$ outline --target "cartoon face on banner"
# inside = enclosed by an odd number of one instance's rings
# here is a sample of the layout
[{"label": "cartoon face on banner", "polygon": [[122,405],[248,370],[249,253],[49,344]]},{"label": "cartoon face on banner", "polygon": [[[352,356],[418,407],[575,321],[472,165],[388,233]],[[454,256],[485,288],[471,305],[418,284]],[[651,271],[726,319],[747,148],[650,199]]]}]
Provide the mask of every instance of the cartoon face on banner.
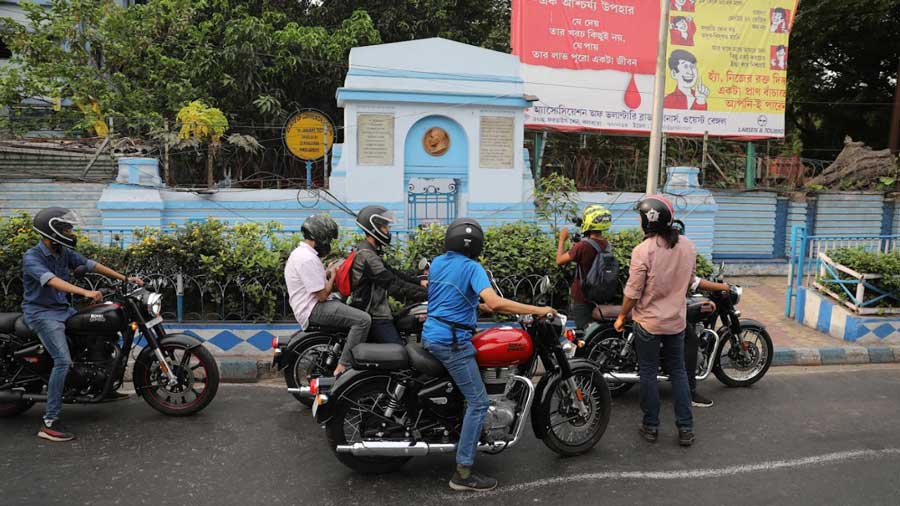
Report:
[{"label": "cartoon face on banner", "polygon": [[670,0],[670,8],[672,11],[691,12],[695,12],[695,0]]},{"label": "cartoon face on banner", "polygon": [[671,44],[678,46],[694,46],[694,36],[696,32],[696,26],[691,16],[671,16],[669,25],[670,29],[670,36]]},{"label": "cartoon face on banner", "polygon": [[770,9],[770,24],[769,31],[772,33],[786,33],[789,31],[791,11],[780,7]]},{"label": "cartoon face on banner", "polygon": [[775,70],[780,70],[782,71],[787,69],[787,49],[785,45],[770,46],[770,69]]}]

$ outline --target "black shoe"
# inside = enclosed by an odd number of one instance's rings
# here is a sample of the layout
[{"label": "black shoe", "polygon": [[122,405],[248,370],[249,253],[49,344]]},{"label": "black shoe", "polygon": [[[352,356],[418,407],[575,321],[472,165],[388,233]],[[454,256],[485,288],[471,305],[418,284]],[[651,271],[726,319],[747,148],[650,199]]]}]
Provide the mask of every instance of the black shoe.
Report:
[{"label": "black shoe", "polygon": [[468,471],[468,477],[463,479],[459,467],[451,479],[449,485],[451,489],[459,491],[487,491],[492,490],[496,487],[498,483],[496,479],[483,475],[471,469],[464,469]]},{"label": "black shoe", "polygon": [[688,447],[693,445],[695,438],[694,434],[692,429],[679,429],[678,440],[680,446]]},{"label": "black shoe", "polygon": [[113,391],[115,392],[112,392],[104,398],[104,400],[109,401],[114,401],[125,400],[131,397],[127,394],[118,392]]},{"label": "black shoe", "polygon": [[691,392],[692,400],[692,406],[697,407],[704,408],[711,407],[715,404],[713,401],[695,392]]},{"label": "black shoe", "polygon": [[653,442],[655,443],[658,439],[658,429],[653,427],[649,427],[642,424],[639,428],[639,432],[643,438],[649,442]]},{"label": "black shoe", "polygon": [[62,426],[58,420],[44,420],[41,428],[37,435],[39,437],[50,441],[59,442],[66,442],[75,439],[74,434],[66,431]]}]

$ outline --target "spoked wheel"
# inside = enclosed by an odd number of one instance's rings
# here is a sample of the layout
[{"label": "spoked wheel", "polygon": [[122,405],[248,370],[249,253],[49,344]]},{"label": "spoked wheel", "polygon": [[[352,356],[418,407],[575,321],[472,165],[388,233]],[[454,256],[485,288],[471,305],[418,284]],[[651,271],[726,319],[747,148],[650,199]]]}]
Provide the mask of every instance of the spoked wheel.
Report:
[{"label": "spoked wheel", "polygon": [[[312,343],[297,350],[297,357],[290,366],[285,368],[284,372],[286,384],[290,388],[308,387],[310,379],[318,377],[331,377],[337,364],[336,362],[330,366],[326,364],[330,351],[328,340],[323,340]],[[291,393],[297,400],[310,408],[314,399],[310,396],[297,393]]]},{"label": "spoked wheel", "polygon": [[754,327],[743,327],[739,336],[730,336],[723,341],[717,362],[714,367],[713,372],[717,378],[724,384],[731,387],[745,387],[751,385],[763,377],[771,365],[774,355],[774,349],[772,341],[765,329]]},{"label": "spoked wheel", "polygon": [[[372,378],[359,384],[341,397],[334,416],[327,424],[326,432],[329,443],[334,450],[338,445],[346,445],[360,442],[364,440],[386,440],[403,438],[402,427],[396,426],[388,426],[383,418],[375,415],[375,413],[383,413],[390,397],[387,389],[388,377]],[[392,472],[403,466],[411,457],[365,457],[335,452],[336,457],[345,465],[358,472],[371,474]]]},{"label": "spoked wheel", "polygon": [[[611,404],[611,395],[602,374],[596,367],[581,367],[573,371],[572,379],[576,388],[576,393],[571,392],[569,383],[559,378],[547,386],[553,390],[548,399],[538,408],[542,410],[541,419],[545,421],[548,431],[543,441],[550,449],[563,456],[573,456],[582,454],[593,448],[602,437],[609,423]],[[586,414],[582,414],[577,406],[576,397],[580,395],[587,410]]]},{"label": "spoked wheel", "polygon": [[[620,337],[610,337],[602,340],[589,350],[587,358],[599,365],[601,370],[607,371],[611,374],[632,372],[635,368],[636,358],[633,348],[629,349],[623,358],[622,350],[626,343],[626,341]],[[619,382],[612,380],[608,380],[607,383],[612,397],[619,397],[625,393],[634,386],[634,383]]]},{"label": "spoked wheel", "polygon": [[138,378],[140,384],[135,386],[149,405],[161,413],[172,416],[184,416],[194,414],[205,408],[215,397],[219,383],[219,370],[211,353],[201,345],[189,349],[184,345],[173,343],[162,344],[160,350],[170,366],[176,378],[175,383],[170,383],[168,376],[162,370],[155,354],[150,355],[150,362]]}]

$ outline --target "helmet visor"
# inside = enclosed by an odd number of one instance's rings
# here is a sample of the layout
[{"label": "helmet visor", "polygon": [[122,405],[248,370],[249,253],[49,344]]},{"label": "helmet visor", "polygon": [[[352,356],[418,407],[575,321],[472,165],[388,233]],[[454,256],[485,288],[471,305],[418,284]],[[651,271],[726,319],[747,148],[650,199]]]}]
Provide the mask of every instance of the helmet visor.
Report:
[{"label": "helmet visor", "polygon": [[77,212],[71,210],[59,217],[49,219],[49,225],[52,231],[61,235],[74,235],[74,229],[82,226],[83,222]]}]

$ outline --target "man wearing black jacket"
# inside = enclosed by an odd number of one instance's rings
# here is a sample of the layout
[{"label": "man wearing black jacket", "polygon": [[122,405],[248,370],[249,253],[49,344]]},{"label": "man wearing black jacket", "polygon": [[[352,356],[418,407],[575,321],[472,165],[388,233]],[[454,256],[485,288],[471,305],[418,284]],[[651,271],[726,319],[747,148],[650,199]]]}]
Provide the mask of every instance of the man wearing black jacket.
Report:
[{"label": "man wearing black jacket", "polygon": [[388,296],[409,302],[419,302],[427,299],[427,282],[419,280],[394,269],[385,263],[382,257],[384,248],[390,245],[391,240],[390,225],[396,221],[395,215],[384,207],[378,206],[367,206],[357,214],[357,223],[367,235],[357,246],[357,252],[353,262],[351,277],[352,294],[351,305],[370,314],[373,319],[369,337],[369,342],[393,343],[402,344],[402,340],[394,324]]}]

